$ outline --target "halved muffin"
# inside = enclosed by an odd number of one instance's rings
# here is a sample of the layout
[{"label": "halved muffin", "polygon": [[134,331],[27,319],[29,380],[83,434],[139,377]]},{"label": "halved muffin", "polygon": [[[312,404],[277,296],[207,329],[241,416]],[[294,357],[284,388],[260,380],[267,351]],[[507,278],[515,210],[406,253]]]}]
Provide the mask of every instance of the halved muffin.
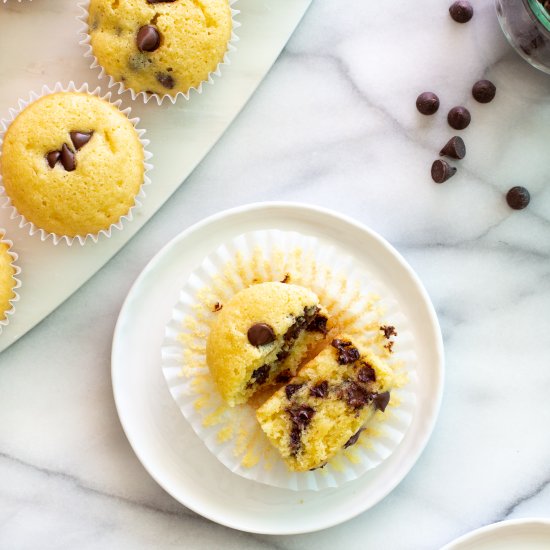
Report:
[{"label": "halved muffin", "polygon": [[391,369],[368,351],[359,349],[346,335],[339,335],[318,355],[302,367],[297,376],[271,396],[257,411],[256,416],[271,443],[277,448],[290,470],[305,471],[321,467],[340,450],[355,443],[369,418],[378,410],[384,411],[389,402],[393,376]]},{"label": "halved muffin", "polygon": [[315,293],[301,286],[276,282],[268,282],[251,286],[237,293],[219,312],[209,335],[206,349],[207,363],[223,399],[231,406],[246,402],[257,390],[274,383],[284,383],[292,377],[308,351],[315,343],[323,339],[326,333],[327,315]]}]

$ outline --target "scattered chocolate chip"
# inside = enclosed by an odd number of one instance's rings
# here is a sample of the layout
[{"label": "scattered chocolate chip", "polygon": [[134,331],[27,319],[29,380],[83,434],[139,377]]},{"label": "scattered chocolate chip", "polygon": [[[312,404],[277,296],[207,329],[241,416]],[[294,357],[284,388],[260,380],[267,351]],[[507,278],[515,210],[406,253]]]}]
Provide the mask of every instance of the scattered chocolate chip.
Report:
[{"label": "scattered chocolate chip", "polygon": [[352,436],[350,438],[344,445],[344,448],[347,448],[357,443],[358,440],[364,428],[362,428]]},{"label": "scattered chocolate chip", "polygon": [[310,395],[312,396],[321,398],[325,398],[328,392],[328,381],[323,381],[316,385],[311,388],[310,389]]},{"label": "scattered chocolate chip", "polygon": [[487,103],[491,102],[494,98],[496,94],[496,87],[491,81],[487,80],[479,80],[473,85],[472,92],[474,99],[480,103]]},{"label": "scattered chocolate chip", "polygon": [[254,370],[251,377],[252,381],[257,384],[260,385],[264,384],[268,380],[270,369],[270,365],[265,364],[258,368]]},{"label": "scattered chocolate chip", "polygon": [[327,464],[327,462],[324,463],[316,467],[309,469],[309,471],[315,471],[315,470],[324,468]]},{"label": "scattered chocolate chip", "polygon": [[459,23],[465,23],[471,20],[474,11],[472,6],[469,1],[463,0],[457,0],[449,7],[449,12],[453,20]]},{"label": "scattered chocolate chip", "polygon": [[331,343],[332,346],[338,350],[338,362],[340,365],[344,365],[352,363],[359,359],[360,355],[358,349],[353,346],[351,342],[338,339],[334,339]]},{"label": "scattered chocolate chip", "polygon": [[380,330],[384,333],[384,337],[387,339],[391,338],[393,336],[397,336],[397,332],[394,326],[390,325],[382,325],[384,326],[380,326]]},{"label": "scattered chocolate chip", "polygon": [[70,150],[70,148],[65,144],[63,144],[60,154],[60,159],[61,163],[67,172],[74,171],[76,168],[76,160],[74,152]]},{"label": "scattered chocolate chip", "polygon": [[59,161],[61,153],[60,151],[52,151],[48,153],[47,152],[46,159],[50,168],[54,168],[57,162]]},{"label": "scattered chocolate chip", "polygon": [[71,140],[76,150],[80,149],[89,142],[92,136],[93,132],[89,132],[71,131],[70,136]]},{"label": "scattered chocolate chip", "polygon": [[281,283],[285,283],[285,284],[289,282],[290,278],[290,275],[287,273],[281,281]]},{"label": "scattered chocolate chip", "polygon": [[506,196],[506,200],[508,204],[512,209],[519,210],[523,209],[527,207],[530,201],[530,195],[529,191],[525,188],[521,186],[515,186],[508,191]]},{"label": "scattered chocolate chip", "polygon": [[471,116],[469,110],[462,106],[456,106],[449,111],[447,119],[450,126],[457,130],[462,130],[469,126],[471,120]]},{"label": "scattered chocolate chip", "polygon": [[437,183],[442,183],[446,181],[450,178],[456,173],[457,169],[453,167],[443,160],[437,160],[432,164],[431,173],[432,179]]},{"label": "scattered chocolate chip", "polygon": [[213,307],[213,312],[217,312],[220,311],[223,307],[223,306],[220,302],[216,302]]},{"label": "scattered chocolate chip", "polygon": [[301,427],[296,424],[292,424],[292,427],[290,435],[290,443],[291,455],[296,456],[300,449],[301,445]]},{"label": "scattered chocolate chip", "polygon": [[463,140],[460,136],[454,136],[447,142],[445,146],[441,149],[440,154],[441,156],[445,156],[459,160],[464,158],[466,154],[466,149],[465,144]]},{"label": "scattered chocolate chip", "polygon": [[316,315],[307,327],[307,331],[312,332],[319,332],[323,334],[327,334],[327,327],[326,329],[328,319],[322,315]]},{"label": "scattered chocolate chip", "polygon": [[384,346],[388,351],[390,353],[394,352],[393,351],[393,349],[394,341],[389,340]]},{"label": "scattered chocolate chip", "polygon": [[[278,374],[275,379],[275,382],[280,383],[285,383],[289,381],[292,377],[292,374],[290,370],[286,369]],[[279,358],[279,354],[278,353],[277,358]]]},{"label": "scattered chocolate chip", "polygon": [[384,412],[390,400],[390,393],[389,391],[377,394],[373,397],[373,403],[377,410]]},{"label": "scattered chocolate chip", "polygon": [[160,72],[155,74],[155,76],[158,82],[163,86],[168,89],[173,89],[175,85],[175,81],[172,76],[165,73]]},{"label": "scattered chocolate chip", "polygon": [[434,93],[430,92],[422,92],[417,98],[416,102],[416,106],[419,112],[424,115],[432,115],[437,112],[439,107],[440,103],[438,96]]},{"label": "scattered chocolate chip", "polygon": [[302,384],[288,384],[285,388],[285,392],[287,399],[289,399],[290,400],[293,395],[304,385]]},{"label": "scattered chocolate chip", "polygon": [[247,333],[248,339],[251,344],[256,347],[263,345],[268,344],[274,341],[276,337],[274,332],[271,326],[265,323],[256,323],[250,327]]},{"label": "scattered chocolate chip", "polygon": [[347,380],[342,385],[339,392],[339,398],[343,400],[351,407],[355,409],[359,409],[365,406],[373,397],[370,393],[361,386],[352,380]]},{"label": "scattered chocolate chip", "polygon": [[372,366],[366,363],[362,363],[363,366],[359,370],[357,376],[358,380],[363,383],[367,383],[376,380],[376,373]]},{"label": "scattered chocolate chip", "polygon": [[143,25],[138,31],[136,38],[136,44],[138,49],[142,52],[152,52],[158,49],[160,45],[160,34],[156,27],[152,25]]}]

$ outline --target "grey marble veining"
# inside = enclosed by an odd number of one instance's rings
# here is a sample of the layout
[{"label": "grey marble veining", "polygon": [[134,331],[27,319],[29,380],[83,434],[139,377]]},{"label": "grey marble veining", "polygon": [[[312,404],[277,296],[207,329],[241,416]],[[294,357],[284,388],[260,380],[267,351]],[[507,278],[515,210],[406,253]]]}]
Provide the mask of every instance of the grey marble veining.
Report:
[{"label": "grey marble veining", "polygon": [[[550,164],[547,151],[550,134],[550,79],[525,66],[503,40],[491,0],[477,0],[475,17],[467,26],[452,23],[442,0],[418,0],[415,9],[404,10],[402,3],[316,0],[298,30],[248,106],[210,154],[152,220],[112,261],[60,308],[0,356],[0,548],[235,548],[328,549],[337,548],[434,549],[476,527],[507,518],[550,515],[550,405]],[[164,493],[143,469],[128,445],[116,415],[110,383],[110,350],[113,328],[124,297],[141,269],[166,241],[196,221],[220,210],[249,202],[282,199],[328,206],[366,223],[394,244],[420,275],[436,306],[445,338],[447,380],[441,413],[434,434],[419,462],[401,484],[375,508],[342,525],[319,533],[289,537],[248,535],[220,527],[188,511]],[[472,124],[463,134],[468,150],[456,176],[441,186],[431,182],[428,168],[452,133],[445,120],[447,109],[462,102],[472,109]],[[499,88],[494,103],[479,106],[468,95],[474,81],[487,75]],[[502,199],[508,187],[520,184],[529,188],[533,201],[526,211],[512,212]],[[443,102],[438,115],[425,119],[413,107],[418,92],[435,90]],[[8,4],[26,17],[40,17],[48,2],[36,0],[30,5]]]}]

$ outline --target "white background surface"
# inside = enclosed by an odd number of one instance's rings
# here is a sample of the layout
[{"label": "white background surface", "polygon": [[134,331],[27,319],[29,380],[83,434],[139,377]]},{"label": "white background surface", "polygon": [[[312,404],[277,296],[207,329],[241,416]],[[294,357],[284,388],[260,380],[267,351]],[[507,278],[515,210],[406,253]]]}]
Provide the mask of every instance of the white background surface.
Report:
[{"label": "white background surface", "polygon": [[[491,0],[477,0],[475,18],[465,26],[452,23],[442,0],[421,0],[405,11],[401,3],[316,0],[293,39],[242,115],[172,199],[104,269],[44,322],[0,356],[0,548],[174,548],[411,549],[437,548],[469,530],[504,518],[550,515],[550,454],[548,389],[550,382],[550,165],[547,154],[550,131],[550,81],[520,64],[512,71],[513,54],[500,35]],[[366,223],[393,243],[419,273],[433,299],[444,332],[447,366],[446,388],[440,418],[426,451],[405,481],[374,509],[345,524],[317,534],[288,537],[251,536],[219,527],[183,509],[150,479],[133,454],[123,434],[114,407],[109,374],[112,331],[124,296],[146,262],[166,241],[197,220],[225,208],[259,200],[296,200],[331,207]],[[455,178],[440,186],[431,183],[428,167],[451,134],[444,120],[447,109],[463,101],[471,108],[473,123],[462,133],[469,151]],[[48,1],[37,0],[14,8],[36,17],[38,35],[1,50],[3,93],[19,86],[12,49],[38,47],[44,38]],[[490,105],[474,105],[468,94],[474,81],[487,74],[498,84],[497,98]],[[419,116],[413,105],[417,94],[428,88],[440,93],[442,112],[429,119]],[[510,212],[503,199],[504,191],[521,183],[532,192],[532,204],[526,211]]]}]

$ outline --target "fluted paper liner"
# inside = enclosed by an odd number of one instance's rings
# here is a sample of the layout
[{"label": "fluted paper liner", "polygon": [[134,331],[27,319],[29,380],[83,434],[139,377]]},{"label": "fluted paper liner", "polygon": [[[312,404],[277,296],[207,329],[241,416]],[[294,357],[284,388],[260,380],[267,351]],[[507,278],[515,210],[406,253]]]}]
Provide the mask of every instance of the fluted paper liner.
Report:
[{"label": "fluted paper liner", "polygon": [[146,196],[144,188],[151,183],[147,173],[154,168],[148,161],[152,158],[152,154],[146,149],[150,141],[144,137],[146,131],[137,127],[141,119],[136,117],[130,118],[131,108],[120,109],[121,99],[114,101],[110,100],[113,93],[101,94],[100,86],[90,91],[89,86],[86,82],[77,88],[74,82],[70,81],[68,85],[64,86],[58,81],[52,89],[44,85],[39,93],[31,92],[28,100],[19,99],[17,108],[9,108],[9,119],[0,119],[0,153],[2,148],[3,138],[9,126],[22,111],[29,105],[44,96],[60,92],[78,92],[94,95],[110,103],[129,119],[136,131],[144,150],[144,179],[139,191],[135,197],[133,207],[115,223],[95,234],[80,235],[73,237],[48,232],[37,226],[17,211],[3,185],[2,176],[0,172],[0,206],[11,211],[10,218],[19,220],[19,227],[27,229],[30,235],[39,234],[41,240],[45,241],[51,238],[55,246],[64,240],[70,246],[76,239],[82,246],[89,240],[97,243],[101,235],[110,239],[113,229],[122,230],[124,224],[131,221],[136,209],[142,206],[141,200]]},{"label": "fluted paper liner", "polygon": [[[15,313],[16,305],[20,298],[19,294],[17,291],[21,286],[21,281],[19,277],[21,273],[21,269],[17,264],[18,256],[13,249],[13,242],[6,238],[6,231],[2,228],[0,228],[0,243],[8,246],[8,254],[12,259],[11,265],[14,269],[14,273],[12,277],[14,281],[14,284],[12,288],[13,292],[13,297],[9,300],[10,308],[3,313],[5,317],[0,319],[0,335],[2,334],[3,328],[9,324],[11,316]],[[2,313],[0,311],[0,317],[2,317]]]},{"label": "fluted paper liner", "polygon": [[[81,11],[77,19],[81,25],[79,32],[80,44],[85,48],[84,57],[91,60],[90,69],[99,69],[98,79],[107,79],[108,88],[115,88],[118,94],[129,92],[133,101],[140,96],[145,104],[154,98],[159,106],[166,98],[174,105],[178,98],[182,97],[188,100],[193,92],[201,95],[204,83],[214,84],[214,77],[221,77],[221,72],[222,66],[231,64],[229,54],[236,50],[236,42],[240,41],[234,30],[242,25],[234,18],[241,12],[231,7],[232,23],[232,30],[223,59],[217,65],[215,70],[209,73],[207,79],[203,81],[196,87],[191,87],[185,92],[178,92],[174,94],[167,93],[162,95],[155,93],[150,93],[143,91],[137,92],[130,87],[126,87],[122,81],[116,79],[111,75],[106,72],[93,53],[89,31],[88,21],[90,0],[85,0],[77,5]],[[230,0],[230,7],[239,0]]]},{"label": "fluted paper liner", "polygon": [[[408,321],[388,287],[374,277],[367,265],[359,265],[355,259],[320,239],[293,232],[267,230],[246,233],[225,243],[206,257],[200,266],[191,273],[173,310],[172,317],[166,328],[162,351],[162,369],[170,391],[184,416],[212,453],[229,469],[240,476],[273,486],[295,490],[317,490],[338,486],[355,479],[378,465],[394,451],[402,440],[413,418],[416,400],[416,361],[415,344]],[[376,412],[368,423],[357,444],[339,452],[324,468],[306,472],[289,472],[278,452],[268,441],[255,416],[255,410],[249,403],[230,408],[223,401],[206,364],[206,341],[217,309],[243,288],[262,282],[283,280],[309,288],[317,294],[329,313],[330,322],[351,336],[355,342],[368,348],[393,369],[395,376],[395,388],[391,393],[391,400],[385,412]],[[395,339],[387,340],[380,326],[394,325],[398,333]]]}]

